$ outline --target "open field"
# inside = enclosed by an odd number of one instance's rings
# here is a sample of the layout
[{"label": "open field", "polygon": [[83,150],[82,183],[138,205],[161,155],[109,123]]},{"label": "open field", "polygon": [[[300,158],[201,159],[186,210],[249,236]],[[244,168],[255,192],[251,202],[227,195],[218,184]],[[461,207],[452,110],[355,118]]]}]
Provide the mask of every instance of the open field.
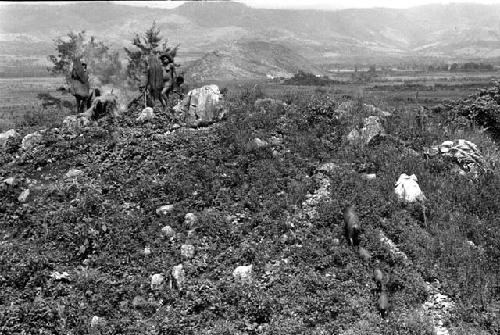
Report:
[{"label": "open field", "polygon": [[64,96],[55,90],[64,84],[63,78],[54,77],[43,77],[41,78],[4,78],[0,79],[0,130],[4,130],[13,127],[24,118],[25,114],[34,114],[42,108],[40,99],[36,96],[41,93],[49,93],[55,97],[72,100],[68,95]]}]

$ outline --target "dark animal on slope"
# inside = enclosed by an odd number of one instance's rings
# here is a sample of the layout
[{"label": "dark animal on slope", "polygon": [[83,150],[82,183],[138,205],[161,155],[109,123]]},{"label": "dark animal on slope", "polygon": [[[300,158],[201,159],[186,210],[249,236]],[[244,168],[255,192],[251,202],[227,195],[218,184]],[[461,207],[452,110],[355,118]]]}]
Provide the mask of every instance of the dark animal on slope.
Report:
[{"label": "dark animal on slope", "polygon": [[382,318],[385,318],[387,315],[389,307],[389,300],[387,292],[385,288],[386,287],[382,287],[382,291],[380,293],[378,300],[378,308],[381,314]]},{"label": "dark animal on slope", "polygon": [[360,223],[358,215],[356,214],[354,206],[350,205],[350,206],[346,207],[344,211],[345,235],[349,245],[359,246],[360,240]]},{"label": "dark animal on slope", "polygon": [[72,69],[69,82],[70,86],[70,92],[76,99],[77,113],[83,113],[86,109],[90,108],[91,101],[90,100],[90,90],[89,79],[88,74],[86,70],[86,63],[79,61],[81,60],[77,58],[73,60],[73,69]]},{"label": "dark animal on slope", "polygon": [[377,290],[380,291],[382,290],[383,281],[384,277],[383,273],[377,266],[374,270],[374,279],[376,283],[377,287]]}]

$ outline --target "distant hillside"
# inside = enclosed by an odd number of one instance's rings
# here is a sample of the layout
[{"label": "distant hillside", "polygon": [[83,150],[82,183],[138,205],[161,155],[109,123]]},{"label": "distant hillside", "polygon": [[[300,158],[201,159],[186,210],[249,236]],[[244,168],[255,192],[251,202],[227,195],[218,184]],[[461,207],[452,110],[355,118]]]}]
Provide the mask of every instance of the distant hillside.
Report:
[{"label": "distant hillside", "polygon": [[[93,3],[76,3],[58,6],[5,4],[0,7],[0,56],[33,57],[46,58],[48,52],[54,49],[53,40],[72,31],[84,30],[118,50],[129,45],[135,33],[143,33],[155,19],[164,37],[171,44],[180,43],[179,61],[183,63],[205,57],[214,57],[205,54],[224,49],[228,45],[251,40],[281,45],[315,65],[337,63],[353,65],[357,63],[393,63],[403,61],[417,61],[430,58],[448,61],[491,60],[500,58],[500,5],[457,4],[424,6],[407,9],[351,9],[335,11],[303,10],[255,9],[240,3],[228,2],[188,2],[172,10],[130,6],[98,2]],[[237,74],[265,73],[268,69],[252,68],[252,64],[239,64],[237,60],[251,59],[250,55],[237,55],[231,60],[224,59],[221,63],[236,64],[237,71],[230,66],[227,71]],[[271,59],[265,67],[272,68],[274,63]],[[289,71],[286,67],[280,70]]]},{"label": "distant hillside", "polygon": [[186,70],[186,74],[193,79],[199,81],[204,81],[210,79],[228,80],[241,79],[246,79],[260,77],[265,78],[267,73],[273,76],[281,76],[288,77],[300,70],[313,73],[321,73],[318,69],[304,58],[292,50],[279,44],[260,41],[247,41],[245,42],[238,42],[227,46],[221,50],[214,51],[206,54],[200,59],[192,63]]}]

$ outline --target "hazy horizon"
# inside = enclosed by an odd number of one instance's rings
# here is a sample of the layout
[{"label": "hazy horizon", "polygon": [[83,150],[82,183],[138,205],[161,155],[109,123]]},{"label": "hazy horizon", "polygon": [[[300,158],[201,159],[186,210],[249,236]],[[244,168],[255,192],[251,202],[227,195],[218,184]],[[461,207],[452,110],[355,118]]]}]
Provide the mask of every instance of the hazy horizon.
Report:
[{"label": "hazy horizon", "polygon": [[[230,2],[239,2],[253,8],[299,9],[337,10],[355,8],[408,8],[436,4],[442,4],[465,3],[491,5],[500,5],[500,0],[439,0],[407,0],[403,1],[397,0],[312,0],[308,1],[298,0],[236,0]],[[107,2],[131,6],[152,7],[168,9],[175,8],[189,1],[95,1],[100,3]],[[50,1],[19,2],[8,1],[4,2],[0,2],[0,6],[12,4],[31,5],[64,5],[80,3],[82,1]],[[216,1],[219,2],[227,2],[225,1]]]}]

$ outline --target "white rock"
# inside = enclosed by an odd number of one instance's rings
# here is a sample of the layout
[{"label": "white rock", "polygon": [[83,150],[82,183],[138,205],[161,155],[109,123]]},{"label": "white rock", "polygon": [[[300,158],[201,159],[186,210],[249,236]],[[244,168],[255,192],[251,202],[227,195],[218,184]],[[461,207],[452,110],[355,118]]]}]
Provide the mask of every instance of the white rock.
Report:
[{"label": "white rock", "polygon": [[10,177],[5,179],[2,181],[6,184],[11,186],[14,185],[15,181],[15,178],[14,177]]},{"label": "white rock", "polygon": [[403,173],[400,176],[398,180],[395,184],[395,192],[399,199],[409,202],[422,201],[426,200],[425,196],[421,190],[417,182],[417,178],[414,174],[410,176]]},{"label": "white rock", "polygon": [[26,189],[19,195],[18,200],[20,202],[26,202],[28,197],[29,197],[30,193],[30,190],[28,189]]},{"label": "white rock", "polygon": [[233,272],[233,277],[236,282],[245,283],[251,283],[252,279],[253,265],[248,265],[250,266],[238,266]]},{"label": "white rock", "polygon": [[8,139],[10,138],[19,136],[19,134],[13,129],[11,129],[5,132],[1,133],[0,134],[0,147],[4,147],[6,144]]},{"label": "white rock", "polygon": [[147,107],[143,109],[137,119],[137,121],[142,122],[152,120],[155,118],[155,115],[152,108],[151,107]]},{"label": "white rock", "polygon": [[185,278],[185,274],[182,263],[178,265],[173,267],[172,270],[172,277],[175,282],[175,283],[179,288],[183,283]]},{"label": "white rock", "polygon": [[158,214],[165,215],[173,211],[174,207],[174,205],[170,204],[166,205],[164,205],[156,209],[156,213]]},{"label": "white rock", "polygon": [[43,132],[45,131],[36,131],[36,132],[29,134],[28,134],[23,138],[21,146],[23,150],[27,150],[31,149],[39,143],[40,143],[43,137]]},{"label": "white rock", "polygon": [[170,238],[175,236],[175,231],[171,226],[167,225],[168,226],[164,226],[161,231],[162,231],[162,233],[165,237]]},{"label": "white rock", "polygon": [[90,323],[90,327],[93,328],[100,327],[105,325],[105,319],[103,317],[93,316]]},{"label": "white rock", "polygon": [[151,250],[150,247],[145,247],[144,249],[144,253],[143,251],[144,255],[145,255],[147,256],[151,254]]},{"label": "white rock", "polygon": [[193,258],[195,254],[195,247],[192,245],[182,245],[181,248],[181,256],[185,257],[189,259]]},{"label": "white rock", "polygon": [[164,282],[164,277],[161,273],[157,273],[153,275],[151,279],[151,289],[156,290],[161,289],[161,287]]},{"label": "white rock", "polygon": [[372,174],[364,174],[362,175],[364,179],[369,180],[377,179],[376,178],[376,174],[374,173],[370,173]]},{"label": "white rock", "polygon": [[69,179],[79,177],[83,175],[85,173],[81,170],[77,169],[71,169],[65,174],[65,178]]},{"label": "white rock", "polygon": [[262,140],[258,138],[255,138],[253,141],[253,143],[257,146],[255,147],[260,148],[265,147],[269,145],[267,141]]},{"label": "white rock", "polygon": [[51,273],[50,277],[56,280],[70,279],[69,278],[70,274],[66,272],[60,273],[56,271],[52,273]]},{"label": "white rock", "polygon": [[184,223],[191,227],[193,225],[197,222],[197,216],[193,213],[187,213],[184,218]]}]

